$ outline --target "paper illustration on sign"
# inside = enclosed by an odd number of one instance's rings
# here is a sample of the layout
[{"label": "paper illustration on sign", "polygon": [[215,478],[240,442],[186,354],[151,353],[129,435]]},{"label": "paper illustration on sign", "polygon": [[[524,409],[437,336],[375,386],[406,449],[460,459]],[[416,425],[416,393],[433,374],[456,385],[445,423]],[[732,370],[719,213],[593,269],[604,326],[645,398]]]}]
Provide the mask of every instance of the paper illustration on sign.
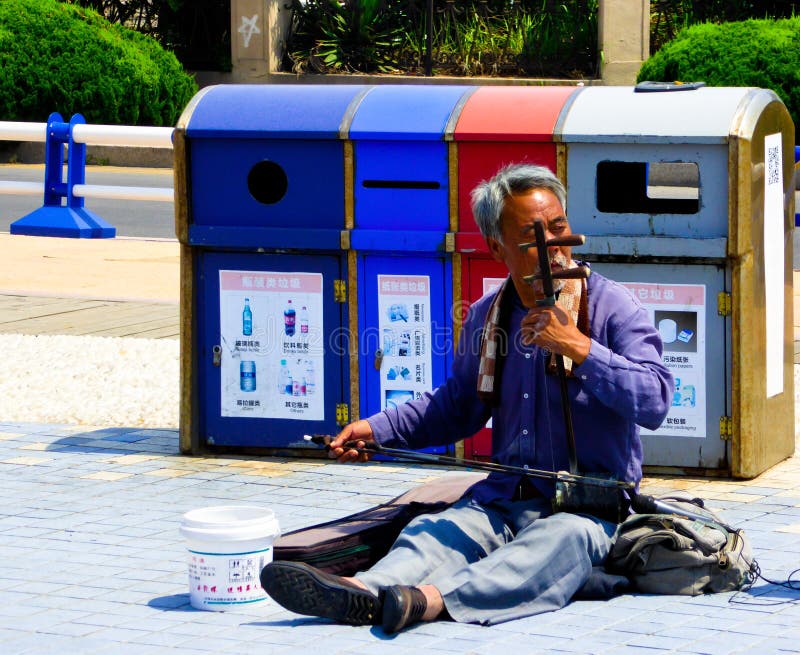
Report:
[{"label": "paper illustration on sign", "polygon": [[322,274],[295,272],[238,271],[222,270],[220,274],[221,394],[221,415],[227,417],[270,418],[305,420],[324,420],[323,358],[323,317]]},{"label": "paper illustration on sign", "polygon": [[383,357],[380,373],[380,387],[382,408],[390,408],[419,397],[426,391],[432,391],[431,371],[432,367],[431,349],[430,280],[428,276],[378,275],[378,297],[379,327]]},{"label": "paper illustration on sign", "polygon": [[654,284],[650,283],[625,283],[648,311],[653,322],[660,334],[664,346],[662,360],[674,377],[674,387],[670,412],[660,428],[655,431],[642,429],[641,434],[706,438],[705,339],[705,285]]}]

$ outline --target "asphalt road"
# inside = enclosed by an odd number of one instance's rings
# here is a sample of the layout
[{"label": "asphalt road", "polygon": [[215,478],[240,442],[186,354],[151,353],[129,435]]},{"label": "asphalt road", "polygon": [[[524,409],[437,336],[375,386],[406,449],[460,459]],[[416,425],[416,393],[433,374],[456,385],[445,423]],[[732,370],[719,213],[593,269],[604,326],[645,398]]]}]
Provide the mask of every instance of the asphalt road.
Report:
[{"label": "asphalt road", "polygon": [[[160,238],[175,238],[174,223],[174,204],[170,202],[95,199],[85,199],[85,207],[116,227],[118,236]],[[87,166],[86,171],[86,184],[149,187],[173,187],[172,169],[157,169]],[[9,232],[11,223],[43,205],[43,195],[16,195],[0,194],[0,231]],[[44,167],[40,165],[5,165],[0,165],[0,181],[44,182]]]},{"label": "asphalt road", "polygon": [[[156,202],[124,200],[86,199],[85,206],[117,228],[117,236],[175,239],[174,204],[170,202]],[[160,169],[86,166],[86,184],[151,187],[171,187],[173,183],[172,169]],[[11,223],[43,205],[42,196],[0,194],[0,232],[9,232]],[[0,164],[0,181],[43,182],[44,167],[40,165],[24,165]],[[800,269],[800,230],[795,230],[793,268]],[[800,196],[796,205],[800,208]]]}]

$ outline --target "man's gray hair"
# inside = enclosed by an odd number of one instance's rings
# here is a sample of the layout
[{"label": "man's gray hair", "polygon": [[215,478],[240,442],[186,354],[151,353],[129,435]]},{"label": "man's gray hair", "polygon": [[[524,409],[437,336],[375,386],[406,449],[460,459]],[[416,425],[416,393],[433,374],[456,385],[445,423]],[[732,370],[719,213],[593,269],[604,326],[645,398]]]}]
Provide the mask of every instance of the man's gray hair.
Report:
[{"label": "man's gray hair", "polygon": [[484,239],[492,238],[502,243],[500,220],[506,198],[512,195],[536,189],[544,189],[553,193],[566,212],[566,192],[562,183],[548,167],[526,164],[511,164],[503,167],[490,180],[479,183],[471,193],[471,204],[474,217]]}]

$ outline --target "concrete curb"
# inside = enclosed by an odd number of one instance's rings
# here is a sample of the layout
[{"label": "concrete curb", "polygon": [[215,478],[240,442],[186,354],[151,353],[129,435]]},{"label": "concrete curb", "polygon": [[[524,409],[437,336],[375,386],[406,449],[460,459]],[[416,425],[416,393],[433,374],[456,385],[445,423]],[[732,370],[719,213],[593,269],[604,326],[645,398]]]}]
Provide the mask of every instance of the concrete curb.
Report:
[{"label": "concrete curb", "polygon": [[[172,149],[111,146],[87,146],[87,164],[94,165],[129,167],[172,168],[174,164],[174,158]],[[45,160],[45,144],[33,142],[0,142],[0,163],[27,164],[43,164]]]}]

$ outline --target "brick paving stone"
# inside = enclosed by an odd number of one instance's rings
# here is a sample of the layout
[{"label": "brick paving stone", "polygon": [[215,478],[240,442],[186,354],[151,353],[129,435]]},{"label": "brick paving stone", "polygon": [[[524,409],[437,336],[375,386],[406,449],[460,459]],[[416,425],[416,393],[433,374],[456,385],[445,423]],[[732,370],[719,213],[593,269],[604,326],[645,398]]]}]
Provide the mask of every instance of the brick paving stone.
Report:
[{"label": "brick paving stone", "polygon": [[[0,652],[47,654],[55,652],[174,655],[223,653],[297,653],[303,650],[330,653],[419,653],[421,648],[430,652],[497,653],[612,653],[707,652],[712,655],[743,652],[774,653],[798,651],[800,617],[800,592],[758,582],[750,593],[716,595],[703,597],[625,595],[610,601],[579,601],[558,612],[486,628],[445,622],[421,625],[388,639],[378,628],[344,626],[290,614],[270,601],[222,613],[196,611],[189,606],[186,573],[186,548],[179,531],[182,513],[196,507],[243,502],[273,508],[284,531],[351,514],[434,478],[455,473],[449,469],[385,463],[346,468],[329,462],[262,458],[184,458],[177,453],[177,431],[13,424],[0,424],[0,473],[5,488],[0,513],[0,587],[5,597],[0,609]],[[764,574],[779,581],[799,565],[800,533],[790,529],[800,523],[800,468],[795,457],[754,481],[675,479],[664,476],[643,485],[650,489],[689,488],[748,531]]]}]

